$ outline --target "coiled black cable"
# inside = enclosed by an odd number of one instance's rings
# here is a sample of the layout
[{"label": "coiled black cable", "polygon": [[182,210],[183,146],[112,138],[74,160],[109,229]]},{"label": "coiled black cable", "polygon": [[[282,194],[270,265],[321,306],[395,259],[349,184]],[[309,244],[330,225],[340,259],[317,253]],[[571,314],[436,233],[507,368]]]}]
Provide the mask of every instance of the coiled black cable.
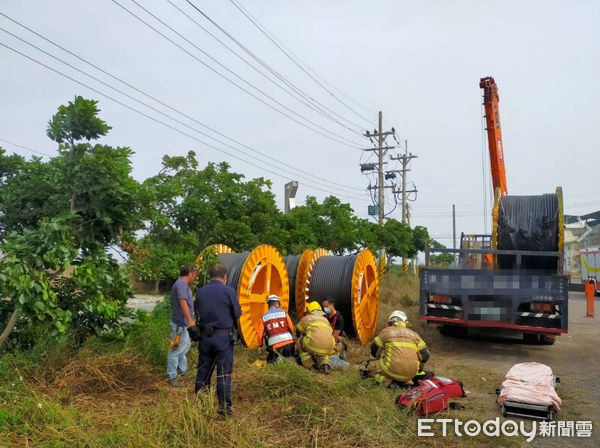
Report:
[{"label": "coiled black cable", "polygon": [[[544,251],[553,252],[558,251],[558,240],[559,202],[557,194],[544,194],[536,196],[505,196],[500,198],[498,214],[498,242],[497,246],[499,250]],[[521,269],[552,271],[556,271],[558,261],[557,257],[522,256]],[[500,269],[513,269],[516,265],[516,256],[510,255],[497,256]]]},{"label": "coiled black cable", "polygon": [[220,263],[224,265],[227,269],[228,275],[226,284],[230,286],[237,291],[242,269],[246,260],[251,252],[245,251],[247,252],[235,253],[219,254]]},{"label": "coiled black cable", "polygon": [[302,255],[292,255],[284,257],[286,268],[288,273],[289,283],[289,307],[288,307],[290,311],[295,311],[295,306],[292,304],[295,304],[295,291],[296,277],[298,265]]},{"label": "coiled black cable", "polygon": [[324,256],[317,259],[313,268],[309,288],[309,296],[310,300],[316,300],[321,303],[325,299],[334,301],[336,309],[341,313],[344,318],[344,331],[348,334],[354,335],[355,333],[352,323],[352,278],[354,268],[358,255],[351,255],[347,256]]}]

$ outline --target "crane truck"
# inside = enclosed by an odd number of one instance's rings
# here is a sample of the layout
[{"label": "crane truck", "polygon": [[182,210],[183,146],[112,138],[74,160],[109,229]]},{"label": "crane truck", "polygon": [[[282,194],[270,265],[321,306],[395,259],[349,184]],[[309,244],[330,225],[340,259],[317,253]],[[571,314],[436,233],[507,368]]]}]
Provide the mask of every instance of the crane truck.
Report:
[{"label": "crane truck", "polygon": [[[498,88],[492,76],[480,79],[484,104],[492,180],[495,196],[492,217],[493,226],[491,235],[463,235],[459,249],[427,249],[425,256],[425,267],[420,270],[420,317],[429,323],[438,325],[443,334],[465,333],[469,327],[503,329],[522,333],[525,343],[554,344],[555,337],[568,331],[568,277],[563,274],[564,245],[564,222],[561,187],[556,188],[556,193],[538,196],[508,196],[499,106]],[[456,266],[437,268],[430,265],[432,251],[455,253]]]}]

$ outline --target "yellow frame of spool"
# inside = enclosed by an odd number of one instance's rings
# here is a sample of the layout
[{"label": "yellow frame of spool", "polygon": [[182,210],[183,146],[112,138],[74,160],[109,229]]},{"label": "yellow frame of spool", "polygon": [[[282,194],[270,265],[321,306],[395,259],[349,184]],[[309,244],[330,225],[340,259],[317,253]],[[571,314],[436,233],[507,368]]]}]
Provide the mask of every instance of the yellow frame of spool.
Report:
[{"label": "yellow frame of spool", "polygon": [[316,260],[323,256],[327,256],[331,254],[327,249],[319,248],[314,250],[308,249],[304,251],[299,262],[296,274],[295,295],[295,300],[296,312],[300,320],[305,314],[306,301],[308,298],[308,293],[313,270]]},{"label": "yellow frame of spool", "polygon": [[378,266],[377,261],[374,255],[368,248],[360,252],[355,262],[352,277],[352,300],[351,305],[353,326],[359,340],[364,344],[368,343],[373,339],[376,329],[380,300],[380,287]]},{"label": "yellow frame of spool", "polygon": [[246,346],[250,348],[258,347],[258,327],[262,316],[267,309],[266,298],[272,294],[278,295],[281,302],[281,308],[287,311],[289,303],[289,278],[283,257],[277,249],[270,245],[262,245],[255,248],[247,257],[242,268],[238,285],[237,292],[242,314],[238,321],[238,328]]},{"label": "yellow frame of spool", "polygon": [[[204,249],[213,249],[216,253],[217,254],[236,253],[230,247],[224,244],[214,244],[209,246],[208,246]],[[196,267],[200,267],[202,260],[202,254],[199,254],[196,260]]]},{"label": "yellow frame of spool", "polygon": [[377,266],[378,266],[378,270],[380,282],[383,279],[386,273],[387,263],[387,254],[384,248],[380,252],[380,254]]}]

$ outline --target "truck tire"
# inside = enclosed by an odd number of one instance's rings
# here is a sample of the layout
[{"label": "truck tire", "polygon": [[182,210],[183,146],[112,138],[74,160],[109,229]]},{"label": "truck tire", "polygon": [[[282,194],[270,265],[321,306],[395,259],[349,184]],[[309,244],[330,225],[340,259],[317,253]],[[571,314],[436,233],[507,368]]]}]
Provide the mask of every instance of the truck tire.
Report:
[{"label": "truck tire", "polygon": [[540,336],[540,344],[543,345],[554,345],[556,338],[555,336],[541,335]]},{"label": "truck tire", "polygon": [[529,345],[536,345],[540,343],[540,335],[538,334],[527,333],[523,333],[523,343]]},{"label": "truck tire", "polygon": [[466,337],[468,332],[467,328],[461,326],[451,325],[443,325],[439,328],[440,334],[441,334],[445,336],[454,337]]}]

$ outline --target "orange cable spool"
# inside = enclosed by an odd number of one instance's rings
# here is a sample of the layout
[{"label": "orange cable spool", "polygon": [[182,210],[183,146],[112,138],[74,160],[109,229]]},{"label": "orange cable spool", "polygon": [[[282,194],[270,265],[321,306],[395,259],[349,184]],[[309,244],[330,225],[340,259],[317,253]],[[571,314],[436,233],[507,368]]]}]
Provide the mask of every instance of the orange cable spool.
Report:
[{"label": "orange cable spool", "polygon": [[304,251],[300,259],[296,273],[295,290],[295,301],[296,311],[298,318],[304,318],[306,301],[310,297],[309,294],[310,284],[315,263],[320,257],[329,255],[329,251],[323,248],[319,248],[314,250],[308,249]]},{"label": "orange cable spool", "polygon": [[325,299],[334,299],[337,308],[349,323],[348,315],[352,317],[352,327],[346,324],[346,332],[355,335],[363,343],[367,343],[373,338],[375,333],[379,308],[379,290],[380,292],[378,265],[374,255],[370,250],[366,249],[356,255],[344,256],[323,256],[316,259],[312,271],[308,294],[311,298],[320,302]]},{"label": "orange cable spool", "polygon": [[[224,244],[212,244],[214,245],[207,246],[206,249],[210,249],[214,250],[216,254],[220,254],[233,253],[235,252],[228,246]],[[196,265],[199,267],[201,265],[202,259],[202,254],[201,254],[197,257],[196,261]]]},{"label": "orange cable spool", "polygon": [[270,245],[260,245],[252,251],[235,254],[231,253],[219,254],[220,262],[226,266],[228,270],[227,284],[233,287],[237,292],[242,314],[238,322],[238,329],[245,344],[248,348],[257,347],[258,336],[257,331],[261,317],[267,309],[266,298],[272,294],[279,296],[281,303],[281,308],[287,311],[289,303],[289,283],[287,269],[283,258],[277,249]]}]

